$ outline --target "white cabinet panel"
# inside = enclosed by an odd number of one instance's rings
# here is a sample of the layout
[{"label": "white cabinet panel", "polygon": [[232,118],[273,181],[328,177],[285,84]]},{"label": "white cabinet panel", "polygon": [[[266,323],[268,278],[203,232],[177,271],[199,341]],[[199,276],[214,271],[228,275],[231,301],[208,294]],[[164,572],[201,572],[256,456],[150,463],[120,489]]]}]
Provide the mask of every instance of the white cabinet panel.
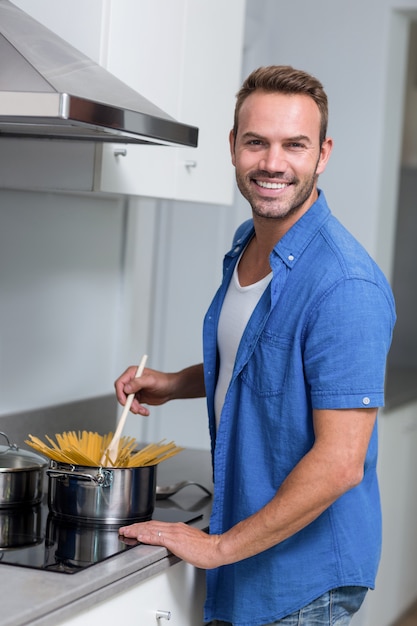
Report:
[{"label": "white cabinet panel", "polygon": [[87,623],[91,626],[114,626],[122,620],[123,626],[155,626],[155,624],[171,626],[203,626],[203,607],[205,591],[204,572],[196,569],[184,562],[180,562],[162,573],[152,577],[137,586],[91,608],[70,619],[58,623],[62,626],[83,626]]},{"label": "white cabinet panel", "polygon": [[229,157],[228,135],[233,123],[235,94],[239,86],[243,45],[244,14],[245,4],[242,0],[230,0],[226,4],[220,0],[141,0],[132,7],[130,0],[117,1],[112,4],[108,46],[107,68],[116,75],[178,120],[199,127],[199,148],[154,147],[130,145],[126,146],[126,156],[115,156],[115,150],[121,146],[107,145],[102,146],[102,165],[96,184],[97,189],[112,192],[221,204],[232,204],[234,187],[234,171]]},{"label": "white cabinet panel", "polygon": [[179,98],[182,86],[179,82],[183,69],[185,20],[188,0],[111,0],[111,8],[106,45],[107,49],[106,68],[132,88],[174,117],[179,114]]}]

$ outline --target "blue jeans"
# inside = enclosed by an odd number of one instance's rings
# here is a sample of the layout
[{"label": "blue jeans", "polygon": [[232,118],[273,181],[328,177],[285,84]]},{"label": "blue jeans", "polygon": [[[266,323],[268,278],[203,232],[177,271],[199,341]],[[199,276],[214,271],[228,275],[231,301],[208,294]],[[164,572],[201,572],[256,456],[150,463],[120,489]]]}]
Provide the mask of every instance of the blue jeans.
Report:
[{"label": "blue jeans", "polygon": [[[282,625],[287,626],[348,626],[353,616],[359,609],[363,602],[367,592],[367,588],[352,586],[347,586],[332,590],[324,594],[302,609],[266,626]],[[206,626],[234,626],[227,622],[214,620]]]}]

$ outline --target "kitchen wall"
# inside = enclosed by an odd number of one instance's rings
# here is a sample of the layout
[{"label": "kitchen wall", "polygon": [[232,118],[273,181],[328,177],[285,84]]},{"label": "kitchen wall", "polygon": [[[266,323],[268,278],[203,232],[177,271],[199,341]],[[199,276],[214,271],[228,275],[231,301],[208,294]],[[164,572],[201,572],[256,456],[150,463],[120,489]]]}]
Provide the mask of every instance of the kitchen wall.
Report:
[{"label": "kitchen wall", "polygon": [[[250,215],[247,207],[237,194],[231,207],[164,201],[86,195],[15,192],[5,189],[0,190],[0,375],[0,421],[38,409],[68,402],[78,412],[78,401],[89,402],[93,397],[113,399],[113,380],[123,368],[148,351],[150,366],[173,369],[201,360],[201,320],[220,277],[222,256],[238,223]],[[335,214],[360,239],[391,279],[393,267],[409,19],[417,19],[417,0],[352,0],[348,2],[295,0],[285,4],[271,0],[248,0],[243,75],[260,64],[289,63],[315,73],[323,82],[330,98],[330,131],[336,143],[331,162],[320,183]],[[417,597],[417,514],[415,502],[417,407],[414,402],[392,411],[382,412],[380,422],[381,449],[380,454],[381,495],[384,514],[384,546],[378,584],[355,621],[356,626],[388,626]],[[179,401],[153,410],[153,419],[130,417],[127,431],[142,439],[173,438],[179,444],[208,448],[204,401]]]},{"label": "kitchen wall", "polygon": [[0,194],[0,221],[1,313],[2,324],[0,373],[1,381],[1,412],[24,410],[107,393],[113,376],[118,332],[122,262],[122,249],[125,211],[122,200],[29,192],[15,192],[3,190]]},{"label": "kitchen wall", "polygon": [[[91,428],[94,423],[109,430],[113,427],[116,411],[112,387],[118,338],[121,284],[126,210],[122,199],[84,197],[47,193],[0,190],[0,317],[1,321],[0,344],[0,428],[21,445],[28,432],[40,435],[80,427],[87,417]],[[67,410],[43,411],[47,407],[61,406],[75,402]]]}]

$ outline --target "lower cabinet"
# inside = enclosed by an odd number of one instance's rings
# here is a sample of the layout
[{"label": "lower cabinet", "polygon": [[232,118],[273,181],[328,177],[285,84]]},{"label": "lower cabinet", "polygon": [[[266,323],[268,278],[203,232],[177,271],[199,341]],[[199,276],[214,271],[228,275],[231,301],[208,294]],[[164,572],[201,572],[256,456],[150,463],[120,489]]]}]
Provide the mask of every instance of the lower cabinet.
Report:
[{"label": "lower cabinet", "polygon": [[203,606],[205,595],[205,573],[184,562],[179,562],[160,573],[145,580],[138,585],[116,595],[106,601],[102,601],[91,608],[77,615],[62,622],[56,621],[62,626],[110,626],[114,626],[121,623],[125,626],[187,626],[203,626]]}]

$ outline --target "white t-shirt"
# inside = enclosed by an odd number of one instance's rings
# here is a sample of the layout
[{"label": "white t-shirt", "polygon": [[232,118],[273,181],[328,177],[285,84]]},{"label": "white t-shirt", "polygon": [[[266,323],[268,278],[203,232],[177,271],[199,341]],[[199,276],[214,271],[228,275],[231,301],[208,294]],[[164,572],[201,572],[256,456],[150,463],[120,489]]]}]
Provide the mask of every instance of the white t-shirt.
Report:
[{"label": "white t-shirt", "polygon": [[219,375],[215,392],[215,410],[217,429],[219,424],[225,397],[232,375],[239,344],[247,324],[259,300],[272,278],[272,271],[261,280],[253,284],[243,287],[239,284],[238,271],[239,259],[237,263],[225,297],[220,315],[218,327],[217,340],[220,359],[220,366]]}]

